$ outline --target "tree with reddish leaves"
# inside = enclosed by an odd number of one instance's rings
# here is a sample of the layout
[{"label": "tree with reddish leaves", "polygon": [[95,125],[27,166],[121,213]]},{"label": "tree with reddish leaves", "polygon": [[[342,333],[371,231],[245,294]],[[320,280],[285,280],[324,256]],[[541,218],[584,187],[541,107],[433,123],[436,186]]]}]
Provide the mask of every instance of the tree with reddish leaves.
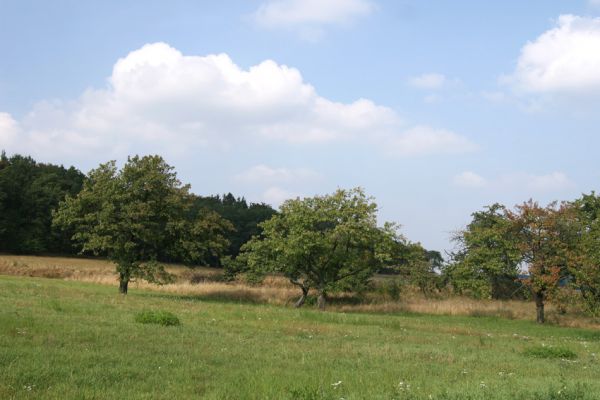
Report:
[{"label": "tree with reddish leaves", "polygon": [[559,204],[554,202],[545,207],[540,206],[537,202],[530,200],[520,205],[516,206],[515,211],[507,211],[507,215],[511,222],[521,250],[524,263],[528,266],[529,276],[525,282],[531,287],[536,304],[537,318],[537,323],[544,323],[545,319],[544,312],[545,301],[558,287],[561,278],[568,274],[567,270],[569,265],[574,259],[574,254],[572,250],[576,230],[573,223],[573,208],[566,203]]}]

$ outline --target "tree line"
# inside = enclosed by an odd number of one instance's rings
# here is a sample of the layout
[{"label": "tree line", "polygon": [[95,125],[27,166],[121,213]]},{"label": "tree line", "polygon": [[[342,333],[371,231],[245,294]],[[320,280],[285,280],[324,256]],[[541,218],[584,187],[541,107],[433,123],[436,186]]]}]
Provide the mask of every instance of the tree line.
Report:
[{"label": "tree line", "polygon": [[126,294],[129,282],[136,279],[165,284],[173,278],[162,267],[165,262],[222,266],[230,278],[240,274],[253,281],[259,281],[270,273],[284,276],[299,289],[296,306],[302,306],[311,293],[316,293],[318,307],[324,308],[329,295],[336,292],[361,292],[369,288],[375,273],[393,274],[402,282],[417,287],[426,295],[444,291],[480,298],[531,298],[535,301],[538,322],[544,322],[544,306],[548,300],[561,304],[567,291],[593,315],[600,315],[600,197],[593,192],[573,201],[550,204],[544,207],[531,200],[510,209],[500,204],[494,204],[472,214],[472,222],[451,237],[456,246],[445,261],[441,255],[405,238],[394,223],[377,224],[377,203],[360,188],[339,189],[332,194],[286,200],[277,212],[266,204],[249,203],[232,195],[200,197],[190,192],[190,187],[179,181],[173,168],[159,156],[130,157],[120,169],[114,161],[103,164],[84,175],[75,168],[36,163],[32,158],[16,155],[9,158],[3,152],[0,158],[0,251],[24,253],[82,253],[105,257],[115,263],[120,292]]},{"label": "tree line", "polygon": [[500,204],[494,204],[472,214],[472,220],[465,229],[456,233],[453,238],[458,247],[451,255],[450,262],[445,265],[443,273],[456,292],[480,298],[505,298],[522,288],[528,289],[523,293],[532,295],[536,305],[538,323],[544,322],[544,306],[548,299],[559,304],[564,300],[564,294],[567,290],[593,315],[600,315],[600,197],[593,192],[573,201],[553,202],[544,207],[531,199],[510,209]]},{"label": "tree line", "polygon": [[[76,197],[87,184],[89,188],[91,182],[102,184],[102,172],[107,173],[106,168],[100,167],[86,175],[72,166],[67,168],[63,166],[36,162],[32,157],[17,155],[8,156],[3,151],[0,155],[0,252],[19,254],[53,254],[74,255],[80,253],[82,249],[80,243],[71,239],[76,232],[53,223],[53,214],[65,197]],[[203,261],[209,265],[220,266],[222,256],[237,256],[240,248],[250,237],[259,233],[259,223],[269,218],[276,212],[270,205],[262,203],[249,203],[242,197],[236,197],[230,193],[223,195],[201,196],[188,192],[184,196],[187,201],[185,218],[189,220],[204,220],[204,229],[208,231],[212,223],[221,224],[223,244],[211,243],[211,251],[205,252]],[[162,251],[157,254],[160,261],[185,263],[189,258],[184,257],[182,252]],[[145,167],[154,168],[162,174],[168,171],[159,169],[159,164],[143,167],[139,157],[135,163],[141,175],[122,179],[139,180],[144,179],[145,174],[141,172]],[[229,222],[224,224],[218,220],[217,216]],[[98,256],[106,256],[105,252],[98,251]],[[165,180],[164,184],[176,184]]]}]

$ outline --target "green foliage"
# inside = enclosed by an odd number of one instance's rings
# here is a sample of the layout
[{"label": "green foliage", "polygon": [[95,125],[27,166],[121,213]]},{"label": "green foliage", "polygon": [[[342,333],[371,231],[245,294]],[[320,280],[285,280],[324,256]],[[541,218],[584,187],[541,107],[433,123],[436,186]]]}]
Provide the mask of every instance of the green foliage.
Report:
[{"label": "green foliage", "polygon": [[117,265],[121,292],[126,294],[128,282],[133,279],[142,279],[156,283],[166,283],[171,279],[159,261],[177,259],[192,263],[202,262],[211,257],[219,257],[229,244],[224,234],[232,225],[213,212],[208,212],[189,219],[192,202],[188,186],[181,184],[173,170],[160,156],[129,157],[122,169],[118,170],[114,161],[103,164],[90,172],[82,190],[75,196],[67,197],[54,215],[54,223],[59,227],[74,230],[73,240],[82,245],[82,251],[106,256]]},{"label": "green foliage", "polygon": [[174,314],[168,311],[164,311],[158,310],[154,311],[150,310],[146,310],[138,313],[135,316],[135,321],[139,323],[148,324],[156,324],[166,326],[179,326],[181,323],[178,317]]},{"label": "green foliage", "polygon": [[579,290],[589,313],[595,316],[600,316],[600,197],[593,192],[590,195],[584,195],[572,203],[573,207],[576,211],[578,230],[577,250],[576,251],[577,262],[570,264],[569,272],[575,279],[574,284]]},{"label": "green foliage", "polygon": [[403,289],[403,285],[401,281],[397,279],[385,279],[378,288],[378,291],[385,297],[391,299],[389,300],[397,301],[400,299]]},{"label": "green foliage", "polygon": [[528,356],[539,358],[558,359],[573,359],[577,358],[577,354],[571,350],[567,348],[563,347],[547,346],[537,346],[524,349],[526,350],[522,353]]},{"label": "green foliage", "polygon": [[[252,203],[248,204],[244,198],[237,198],[230,193],[222,196],[194,196],[192,215],[200,214],[208,210],[216,213],[233,224],[233,229],[227,231],[224,236],[230,243],[228,248],[224,253],[229,256],[235,257],[239,254],[241,247],[254,236],[260,235],[262,230],[258,224],[272,217],[276,212],[270,205],[262,203]],[[218,258],[214,258],[210,260],[212,265],[217,265],[222,261]]]},{"label": "green foliage", "polygon": [[283,203],[279,213],[261,224],[263,231],[261,237],[255,237],[243,247],[237,266],[244,265],[247,271],[260,275],[268,272],[281,273],[303,290],[303,300],[311,289],[317,289],[320,299],[320,307],[324,306],[324,302],[327,292],[342,290],[351,290],[358,291],[364,288],[369,279],[382,263],[390,258],[387,252],[394,228],[391,224],[379,229],[376,223],[377,206],[360,188],[349,190],[337,190],[334,194],[309,198],[289,200]]},{"label": "green foliage", "polygon": [[73,167],[67,169],[61,166],[37,163],[31,158],[18,155],[7,157],[3,151],[0,157],[0,252],[23,253],[33,254],[50,252],[59,253],[75,253],[69,239],[70,233],[52,229],[52,212],[67,195],[75,195],[82,187],[84,175]]},{"label": "green foliage", "polygon": [[[436,251],[429,251],[425,249],[418,243],[412,243],[400,236],[390,232],[390,237],[394,238],[388,251],[390,256],[386,261],[387,267],[383,268],[385,272],[398,275],[400,281],[404,284],[409,284],[419,288],[426,297],[441,288],[441,280],[437,270],[441,267],[443,260],[440,253]],[[393,286],[387,289],[394,290]],[[393,298],[395,294],[391,293]]]},{"label": "green foliage", "polygon": [[477,298],[505,298],[510,296],[516,289],[514,282],[516,281],[522,257],[517,237],[514,233],[513,225],[508,217],[506,208],[497,203],[487,207],[482,211],[472,213],[472,220],[465,229],[454,235],[453,240],[458,248],[452,255],[452,261],[445,269],[445,273],[456,292],[470,295]]}]

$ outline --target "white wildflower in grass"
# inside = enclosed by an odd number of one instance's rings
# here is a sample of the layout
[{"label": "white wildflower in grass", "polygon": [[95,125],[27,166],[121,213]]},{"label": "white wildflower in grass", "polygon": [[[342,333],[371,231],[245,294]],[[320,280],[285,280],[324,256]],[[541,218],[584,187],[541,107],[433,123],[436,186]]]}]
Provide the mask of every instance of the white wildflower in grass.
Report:
[{"label": "white wildflower in grass", "polygon": [[333,383],[330,385],[335,389],[337,389],[339,385],[343,384],[342,383],[341,379],[340,381]]},{"label": "white wildflower in grass", "polygon": [[480,383],[480,387],[482,388],[486,388],[486,385],[484,381],[481,381]]}]

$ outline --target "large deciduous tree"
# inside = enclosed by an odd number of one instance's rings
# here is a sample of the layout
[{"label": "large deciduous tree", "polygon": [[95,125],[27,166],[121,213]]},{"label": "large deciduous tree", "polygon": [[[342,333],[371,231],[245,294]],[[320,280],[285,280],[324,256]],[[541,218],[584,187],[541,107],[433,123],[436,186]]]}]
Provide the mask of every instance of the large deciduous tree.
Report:
[{"label": "large deciduous tree", "polygon": [[460,293],[468,292],[477,297],[490,298],[499,298],[508,297],[514,290],[514,283],[518,276],[522,255],[518,237],[515,233],[507,210],[503,205],[496,203],[472,214],[472,220],[465,229],[456,233],[452,239],[457,245],[458,249],[452,253],[452,262],[447,266],[445,273],[449,277],[454,289]]},{"label": "large deciduous tree", "polygon": [[377,205],[359,187],[351,190],[338,190],[331,195],[289,200],[283,203],[278,214],[261,224],[263,230],[260,237],[255,237],[243,247],[242,257],[248,269],[258,273],[272,272],[281,273],[302,290],[302,294],[295,306],[302,306],[310,290],[315,289],[318,294],[318,307],[324,309],[328,292],[343,289],[356,289],[365,284],[386,257],[384,253],[392,234],[392,227],[378,228],[376,219]]},{"label": "large deciduous tree", "polygon": [[528,267],[529,276],[526,282],[532,290],[536,306],[536,319],[539,324],[545,322],[544,307],[547,296],[557,289],[560,279],[568,274],[568,268],[575,260],[573,254],[573,248],[576,232],[576,228],[573,223],[573,217],[572,208],[567,204],[552,203],[545,207],[541,207],[537,202],[529,200],[507,214],[513,225],[514,233],[517,238],[524,262]]},{"label": "large deciduous tree", "polygon": [[223,235],[232,226],[212,211],[193,220],[189,218],[192,201],[188,185],[182,185],[172,168],[159,156],[129,157],[129,159],[120,171],[114,161],[103,164],[90,172],[82,190],[75,196],[67,197],[54,215],[54,222],[57,226],[74,230],[73,240],[82,245],[82,251],[106,256],[115,263],[119,279],[119,291],[123,294],[127,293],[129,282],[135,278],[157,283],[169,282],[170,276],[159,261],[173,259],[184,260],[190,262],[201,262],[207,258],[221,254],[230,245]]},{"label": "large deciduous tree", "polygon": [[584,196],[572,203],[573,208],[576,213],[578,227],[576,259],[570,266],[569,271],[572,275],[574,279],[574,283],[578,289],[588,310],[592,315],[596,316],[600,315],[600,197],[593,192]]}]

